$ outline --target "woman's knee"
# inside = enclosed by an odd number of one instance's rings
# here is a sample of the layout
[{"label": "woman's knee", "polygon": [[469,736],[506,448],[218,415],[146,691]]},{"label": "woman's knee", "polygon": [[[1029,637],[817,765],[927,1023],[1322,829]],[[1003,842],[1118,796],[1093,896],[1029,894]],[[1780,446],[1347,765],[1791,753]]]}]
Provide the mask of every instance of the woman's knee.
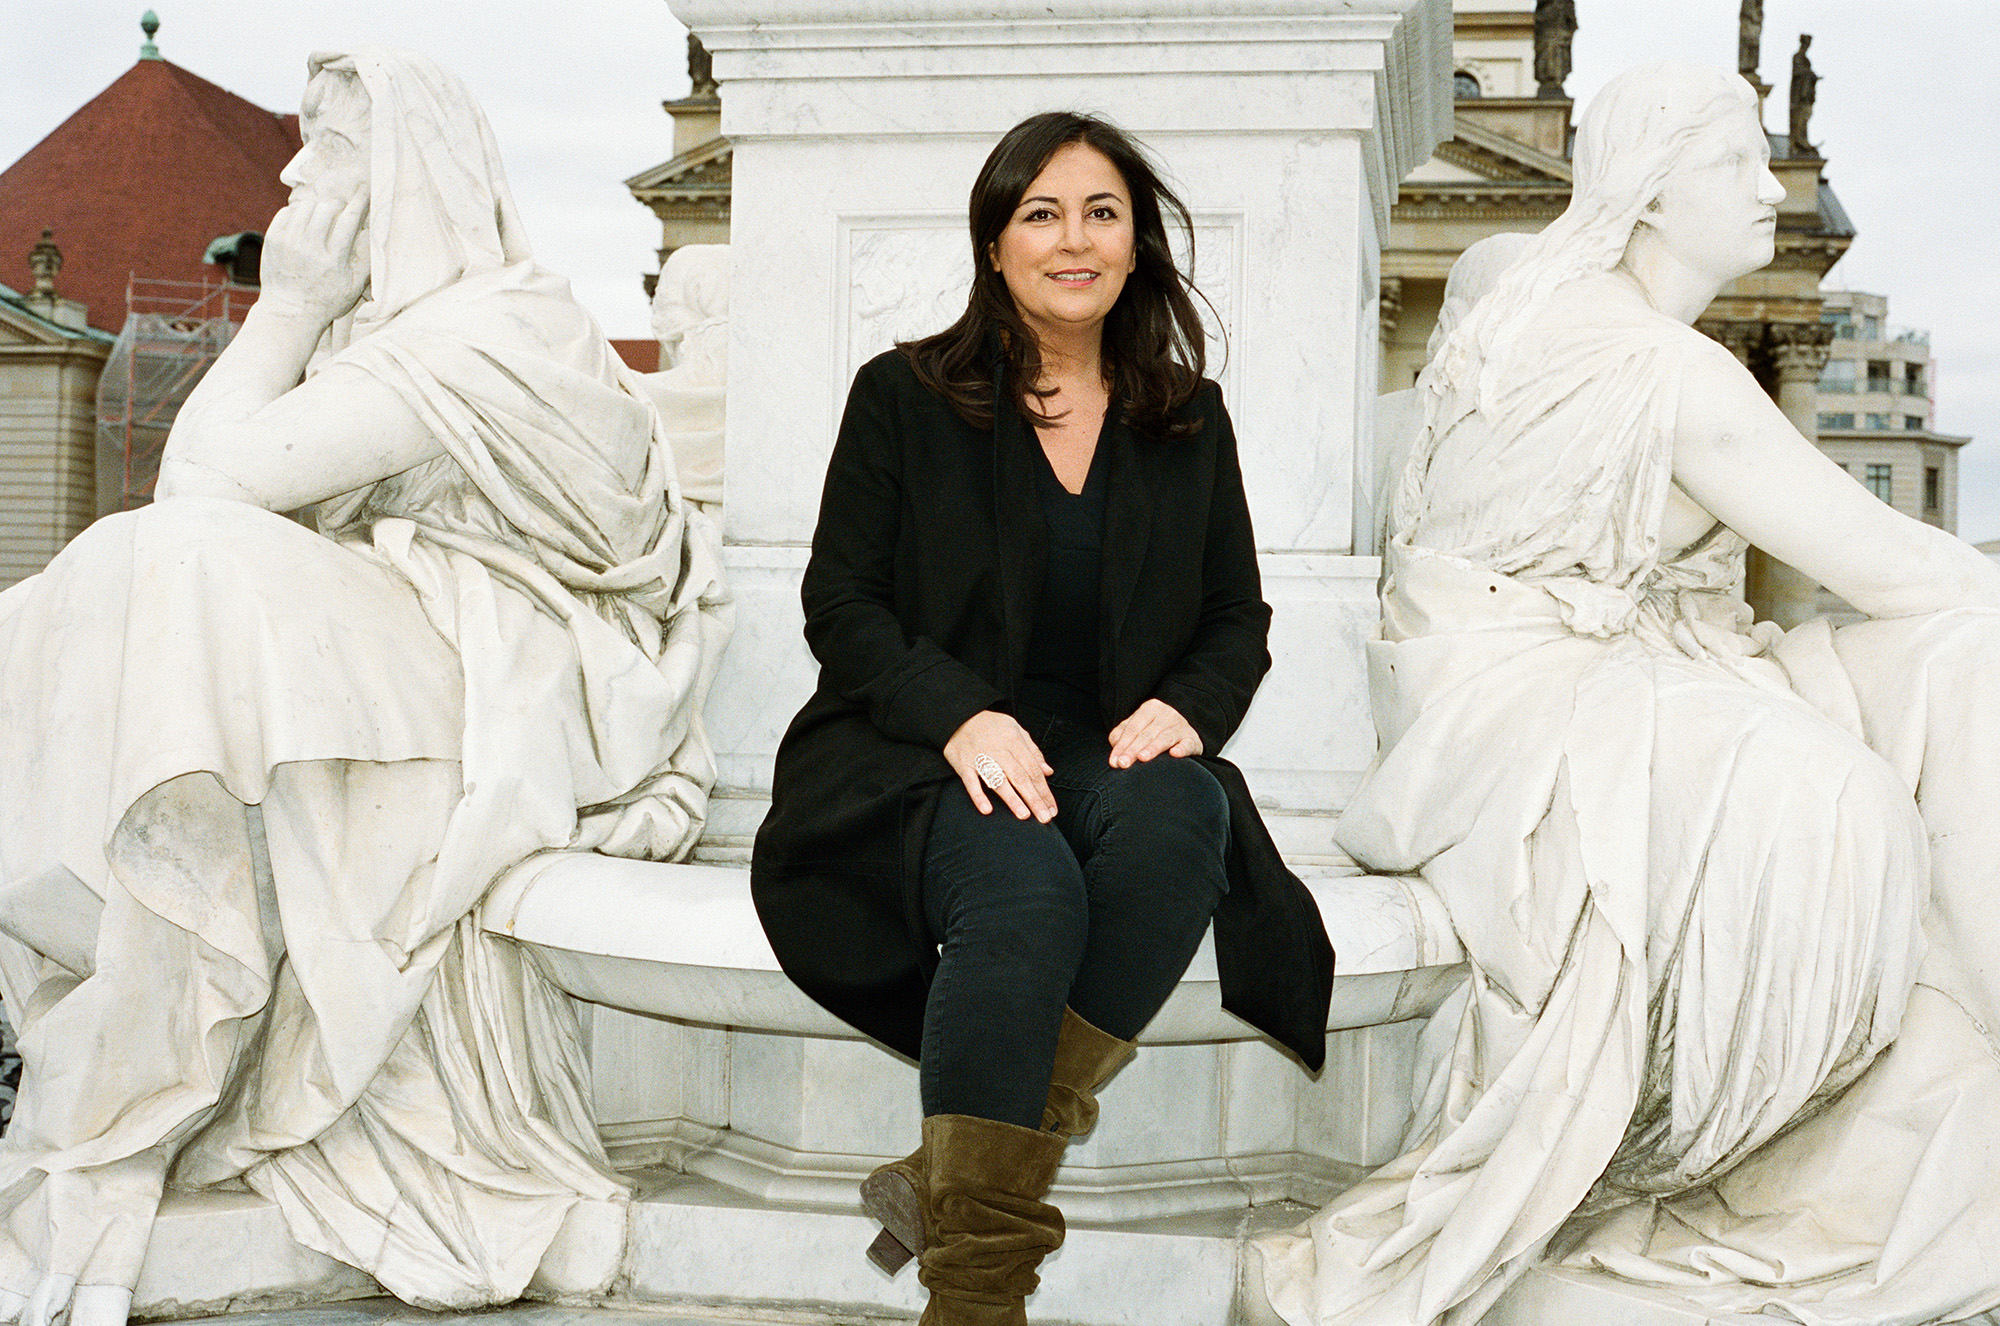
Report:
[{"label": "woman's knee", "polygon": [[1081,947],[1087,925],[1088,904],[1080,866],[1067,841],[1052,824],[1018,820],[1001,808],[983,817],[968,805],[962,815],[953,807],[941,807],[926,848],[923,889],[925,908],[938,941],[968,934],[1043,936],[1056,948]]},{"label": "woman's knee", "polygon": [[1149,834],[1161,834],[1191,842],[1216,844],[1219,852],[1226,851],[1230,815],[1227,796],[1217,779],[1201,764],[1191,759],[1164,756],[1112,773],[1101,793],[1108,824],[1128,823]]}]

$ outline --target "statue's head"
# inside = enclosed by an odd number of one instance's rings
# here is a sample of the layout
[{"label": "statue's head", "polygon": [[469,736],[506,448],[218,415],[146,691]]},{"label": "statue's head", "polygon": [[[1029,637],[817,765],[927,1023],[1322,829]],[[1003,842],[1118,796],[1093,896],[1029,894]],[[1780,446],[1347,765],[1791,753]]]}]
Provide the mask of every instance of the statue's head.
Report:
[{"label": "statue's head", "polygon": [[1502,232],[1482,239],[1467,247],[1451,267],[1445,284],[1437,320],[1427,346],[1426,359],[1434,356],[1480,298],[1493,288],[1507,269],[1521,256],[1535,236],[1526,233]]},{"label": "statue's head", "polygon": [[1687,267],[1726,281],[1768,265],[1774,254],[1776,206],[1785,191],[1768,170],[1769,142],[1760,122],[1755,92],[1741,75],[1699,65],[1665,61],[1632,69],[1613,79],[1589,104],[1578,126],[1574,154],[1575,188],[1571,211],[1588,224],[1583,239],[1615,263],[1635,244],[1662,247]]},{"label": "statue's head", "polygon": [[670,254],[658,277],[652,308],[652,327],[661,346],[663,367],[678,364],[690,341],[703,329],[724,325],[728,312],[730,272],[729,248],[725,244],[684,245]]},{"label": "statue's head", "polygon": [[356,76],[343,70],[310,80],[302,101],[300,120],[303,146],[281,173],[280,180],[292,189],[295,199],[303,191],[344,199],[368,189],[370,166],[369,101]]},{"label": "statue's head", "polygon": [[521,262],[530,256],[486,117],[462,82],[420,54],[388,47],[361,47],[347,52],[318,52],[309,57],[307,86],[300,109],[304,146],[281,178],[296,189],[367,191],[370,294],[355,314],[357,334],[471,272]]}]

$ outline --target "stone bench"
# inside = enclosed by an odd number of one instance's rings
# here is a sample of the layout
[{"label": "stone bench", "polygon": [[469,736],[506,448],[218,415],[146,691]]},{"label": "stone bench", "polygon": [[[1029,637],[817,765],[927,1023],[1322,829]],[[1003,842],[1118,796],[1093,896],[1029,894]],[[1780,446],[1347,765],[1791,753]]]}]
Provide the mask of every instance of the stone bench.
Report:
[{"label": "stone bench", "polygon": [[[913,1275],[885,1278],[858,1255],[874,1229],[858,1209],[857,1182],[870,1168],[916,1144],[920,1111],[915,1068],[822,1011],[783,976],[756,918],[743,865],[652,863],[556,852],[528,861],[499,883],[484,912],[488,929],[532,946],[552,980],[583,1003],[600,1126],[615,1162],[644,1178],[628,1234],[629,1296],[636,1299],[871,1315],[916,1315],[923,1294]],[[1054,1190],[1071,1227],[1067,1245],[1046,1264],[1033,1315],[1097,1326],[1273,1326],[1242,1242],[1259,1231],[1287,1226],[1401,1148],[1421,1023],[1464,979],[1462,953],[1439,901],[1420,880],[1326,873],[1308,879],[1337,954],[1326,1068],[1316,1079],[1219,1005],[1213,946],[1206,940],[1178,989],[1140,1039],[1149,1046],[1103,1090],[1100,1126],[1072,1145]],[[745,1256],[741,1249],[779,1246],[785,1257]],[[1130,1293],[1106,1297],[1109,1282],[1131,1286]]]},{"label": "stone bench", "polygon": [[[700,1024],[803,1036],[860,1039],[860,1034],[813,1003],[783,975],[755,915],[746,867],[637,861],[590,853],[548,853],[530,860],[501,882],[486,915],[487,929],[533,946],[551,978],[568,993],[594,1004]],[[1420,878],[1335,875],[1308,880],[1336,953],[1336,973],[1327,1029],[1338,1032],[1427,1016],[1461,979],[1463,954],[1440,901]],[[1140,1039],[1147,1044],[1180,1044],[1253,1040],[1259,1033],[1221,1009],[1212,936],[1206,938],[1179,987]]]}]

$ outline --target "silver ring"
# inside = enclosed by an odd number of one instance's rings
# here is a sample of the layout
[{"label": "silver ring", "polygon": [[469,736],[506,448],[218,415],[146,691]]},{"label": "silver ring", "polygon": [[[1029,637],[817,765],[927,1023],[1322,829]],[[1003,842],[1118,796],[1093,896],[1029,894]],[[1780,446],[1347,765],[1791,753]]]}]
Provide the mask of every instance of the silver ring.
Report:
[{"label": "silver ring", "polygon": [[998,791],[1007,781],[1007,775],[999,764],[989,755],[982,753],[975,756],[973,766],[981,782],[990,789]]}]

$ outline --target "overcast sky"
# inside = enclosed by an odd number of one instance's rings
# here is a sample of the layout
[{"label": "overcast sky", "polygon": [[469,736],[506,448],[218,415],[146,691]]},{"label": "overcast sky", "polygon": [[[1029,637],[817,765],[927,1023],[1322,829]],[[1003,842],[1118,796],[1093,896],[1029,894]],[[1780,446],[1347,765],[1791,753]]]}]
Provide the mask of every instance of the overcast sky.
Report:
[{"label": "overcast sky", "polygon": [[[686,92],[684,33],[662,0],[570,0],[569,4],[380,0],[0,0],[0,165],[11,162],[126,69],[138,53],[138,17],[151,2],[163,21],[157,41],[165,57],[269,109],[296,109],[308,51],[368,41],[424,50],[466,80],[489,113],[538,257],[567,276],[615,338],[649,335],[640,275],[653,269],[660,228],[620,182],[671,155],[671,127],[658,103]],[[1824,79],[1811,132],[1829,160],[1827,174],[1861,234],[1829,283],[1889,295],[1894,322],[1930,329],[1936,362],[1937,428],[1976,437],[1962,455],[1961,533],[1976,541],[2000,535],[2000,224],[2000,153],[1993,132],[2000,123],[2000,0],[1934,0],[1895,6],[1875,0],[1766,0],[1763,78],[1774,85],[1768,125],[1784,131],[1784,91],[1798,33],[1814,33],[1813,62]],[[1576,0],[1581,23],[1569,91],[1581,102],[1621,68],[1668,56],[1734,65],[1737,0]]]}]

